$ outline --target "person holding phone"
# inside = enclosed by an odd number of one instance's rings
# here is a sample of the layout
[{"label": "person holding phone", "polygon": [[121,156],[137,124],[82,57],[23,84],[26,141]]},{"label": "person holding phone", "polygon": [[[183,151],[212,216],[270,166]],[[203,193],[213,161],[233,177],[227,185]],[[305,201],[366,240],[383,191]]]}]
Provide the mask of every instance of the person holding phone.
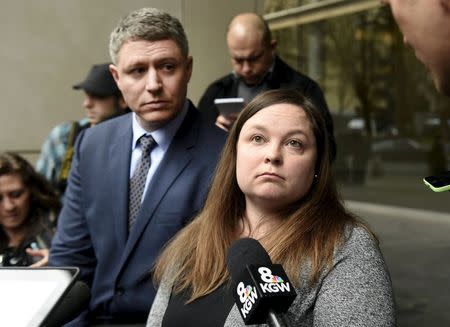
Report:
[{"label": "person holding phone", "polygon": [[326,125],[331,135],[333,135],[333,122],[322,91],[318,84],[309,77],[294,70],[281,59],[276,53],[277,41],[273,39],[267,23],[262,17],[254,13],[243,13],[234,17],[228,27],[226,40],[230,55],[233,72],[213,82],[206,90],[199,101],[198,108],[207,119],[226,131],[230,129],[236,119],[238,112],[225,115],[221,114],[213,101],[220,98],[243,98],[246,104],[261,92],[274,89],[297,89],[310,97],[316,103],[318,110],[322,111],[326,120]]},{"label": "person holding phone", "polygon": [[24,158],[14,153],[5,152],[0,155],[0,266],[26,266],[39,267],[47,265],[49,248],[54,232],[54,218],[60,208],[60,203],[57,191],[39,174],[32,167]]}]

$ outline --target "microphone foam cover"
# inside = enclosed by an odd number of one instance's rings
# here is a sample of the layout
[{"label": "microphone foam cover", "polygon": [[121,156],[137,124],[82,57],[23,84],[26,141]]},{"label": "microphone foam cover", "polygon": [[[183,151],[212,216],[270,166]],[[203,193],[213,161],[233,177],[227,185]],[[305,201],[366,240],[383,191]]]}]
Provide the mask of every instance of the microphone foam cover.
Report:
[{"label": "microphone foam cover", "polygon": [[257,240],[250,238],[243,238],[238,240],[233,243],[228,251],[227,258],[227,267],[232,279],[232,280],[236,281],[243,270],[248,265],[270,266],[272,263],[270,258],[268,254],[261,244]]}]

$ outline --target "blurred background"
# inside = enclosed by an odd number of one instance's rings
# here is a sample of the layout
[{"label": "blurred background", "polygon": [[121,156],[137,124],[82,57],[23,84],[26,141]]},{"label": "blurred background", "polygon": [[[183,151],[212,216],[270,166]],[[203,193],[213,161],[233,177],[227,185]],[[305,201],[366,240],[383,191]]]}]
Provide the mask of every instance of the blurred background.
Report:
[{"label": "blurred background", "polygon": [[0,6],[0,39],[2,43],[0,54],[0,88],[3,101],[0,111],[0,151],[15,151],[35,163],[42,143],[52,127],[61,122],[80,119],[85,115],[81,105],[82,93],[72,90],[72,85],[83,80],[91,64],[109,61],[108,48],[109,34],[120,18],[136,8],[151,6],[166,10],[180,19],[186,29],[194,62],[194,70],[189,89],[189,97],[195,104],[208,85],[231,69],[225,38],[227,24],[235,14],[248,11],[257,12],[266,18],[278,43],[278,54],[293,67],[316,80],[323,89],[334,119],[338,150],[335,170],[341,193],[349,208],[357,213],[371,225],[380,238],[380,243],[391,273],[396,294],[400,326],[437,326],[450,325],[450,315],[446,309],[450,300],[450,265],[446,259],[450,257],[450,193],[433,193],[423,185],[422,177],[450,169],[450,99],[437,94],[425,69],[416,59],[413,52],[406,47],[387,7],[381,6],[379,0],[229,0],[225,1],[189,0],[64,0],[46,0],[34,1],[16,0],[3,2]]}]

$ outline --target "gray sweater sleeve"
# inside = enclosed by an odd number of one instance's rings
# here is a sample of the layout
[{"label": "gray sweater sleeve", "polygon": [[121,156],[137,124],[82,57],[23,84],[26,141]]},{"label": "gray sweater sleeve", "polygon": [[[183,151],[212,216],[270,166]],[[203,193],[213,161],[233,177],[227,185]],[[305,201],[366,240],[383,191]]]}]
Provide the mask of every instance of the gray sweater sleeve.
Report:
[{"label": "gray sweater sleeve", "polygon": [[160,327],[171,296],[173,281],[174,283],[174,278],[170,268],[164,275],[159,286],[147,319],[146,327]]},{"label": "gray sweater sleeve", "polygon": [[335,255],[333,268],[325,274],[318,289],[313,312],[313,326],[323,327],[342,326],[365,326],[369,327],[396,326],[393,295],[390,277],[382,256],[377,244],[364,228],[353,228],[344,246],[337,251]]}]

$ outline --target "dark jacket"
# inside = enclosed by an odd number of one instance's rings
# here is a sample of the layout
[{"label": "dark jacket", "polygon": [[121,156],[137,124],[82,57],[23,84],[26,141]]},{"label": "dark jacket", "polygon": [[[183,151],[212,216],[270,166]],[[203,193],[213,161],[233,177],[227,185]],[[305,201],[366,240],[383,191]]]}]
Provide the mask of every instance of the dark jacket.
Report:
[{"label": "dark jacket", "polygon": [[[334,131],[332,118],[330,113],[322,91],[318,84],[307,76],[295,71],[276,55],[273,72],[268,77],[267,82],[270,89],[295,89],[299,90],[312,101],[323,111],[326,121],[327,127],[330,137],[330,141],[333,148],[333,155],[335,158],[336,150],[336,144],[334,136]],[[198,105],[198,109],[206,119],[214,123],[219,113],[214,103],[214,99],[219,98],[226,98],[237,97],[238,88],[237,77],[231,73],[213,82],[207,89],[201,98]]]},{"label": "dark jacket", "polygon": [[[132,114],[127,114],[87,129],[77,141],[64,204],[50,253],[50,266],[76,266],[80,268],[81,279],[91,287],[90,311],[95,316],[109,317],[116,321],[122,320],[128,323],[145,321],[155,293],[151,280],[150,270],[165,243],[195,216],[202,207],[226,135],[219,129],[203,120],[192,103],[187,114],[171,143],[149,185],[133,228],[128,235],[128,196],[132,135]],[[78,320],[73,326],[85,326]]]}]

